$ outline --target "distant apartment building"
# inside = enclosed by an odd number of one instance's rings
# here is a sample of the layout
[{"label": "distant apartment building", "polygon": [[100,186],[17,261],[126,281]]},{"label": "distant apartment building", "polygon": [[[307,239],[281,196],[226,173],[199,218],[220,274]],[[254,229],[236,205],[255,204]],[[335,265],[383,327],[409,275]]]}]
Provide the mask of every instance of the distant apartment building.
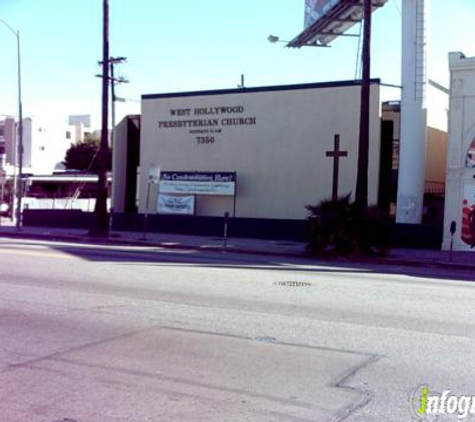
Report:
[{"label": "distant apartment building", "polygon": [[71,115],[68,120],[69,126],[74,127],[76,140],[80,142],[84,141],[85,137],[91,134],[91,115]]},{"label": "distant apartment building", "polygon": [[64,169],[63,163],[65,155],[71,144],[76,142],[76,138],[75,127],[71,126],[55,125],[46,125],[38,121],[31,119],[24,119],[23,124],[23,173],[39,175],[44,174],[51,174],[55,171]]},{"label": "distant apartment building", "polygon": [[15,140],[16,130],[15,120],[13,118],[7,117],[3,120],[0,120],[0,165],[3,170],[6,166],[11,165],[15,162],[16,158]]},{"label": "distant apartment building", "polygon": [[[23,119],[23,174],[46,175],[64,169],[63,162],[67,151],[72,144],[83,140],[90,131],[90,116],[71,116],[70,124],[45,123],[40,120],[29,118]],[[6,118],[0,121],[0,162],[7,174],[14,175],[14,168],[18,166],[17,153],[18,123],[12,118]]]}]

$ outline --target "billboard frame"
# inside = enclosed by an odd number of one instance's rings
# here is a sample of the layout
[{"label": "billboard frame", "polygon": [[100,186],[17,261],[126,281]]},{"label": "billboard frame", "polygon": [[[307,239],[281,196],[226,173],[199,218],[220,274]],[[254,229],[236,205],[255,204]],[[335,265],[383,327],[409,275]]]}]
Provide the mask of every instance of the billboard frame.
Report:
[{"label": "billboard frame", "polygon": [[[305,46],[317,46],[324,47],[339,36],[356,36],[352,34],[345,34],[346,31],[356,24],[362,21],[363,15],[364,0],[340,0],[329,9],[314,22],[306,28],[286,45],[287,47],[298,48]],[[383,6],[388,0],[371,0],[372,4],[372,12]]]}]

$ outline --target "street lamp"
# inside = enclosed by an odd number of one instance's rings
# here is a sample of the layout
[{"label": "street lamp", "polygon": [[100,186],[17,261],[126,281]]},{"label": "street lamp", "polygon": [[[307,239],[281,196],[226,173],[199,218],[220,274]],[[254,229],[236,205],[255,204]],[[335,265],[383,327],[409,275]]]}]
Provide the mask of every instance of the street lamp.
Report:
[{"label": "street lamp", "polygon": [[[268,42],[274,44],[279,43],[283,43],[287,44],[291,41],[286,40],[282,40],[279,36],[273,35],[272,34],[267,37]],[[317,41],[313,42],[315,43],[310,43],[303,45],[306,47],[331,47],[328,45],[320,43]]]},{"label": "street lamp", "polygon": [[20,42],[20,32],[9,25],[7,22],[0,18],[0,21],[13,33],[17,40],[17,57],[18,91],[18,113],[19,123],[17,149],[18,171],[16,175],[15,185],[17,202],[15,211],[16,223],[16,228],[21,229],[21,214],[22,202],[23,186],[22,182],[23,162],[23,128],[22,105],[21,92],[22,94],[21,85],[21,65]]}]

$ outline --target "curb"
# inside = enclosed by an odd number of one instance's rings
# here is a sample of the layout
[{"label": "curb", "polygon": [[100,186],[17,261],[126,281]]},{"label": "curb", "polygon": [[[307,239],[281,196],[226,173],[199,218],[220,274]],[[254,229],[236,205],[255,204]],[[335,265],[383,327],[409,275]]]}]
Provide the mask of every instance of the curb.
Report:
[{"label": "curb", "polygon": [[437,268],[449,270],[466,271],[475,271],[475,264],[470,264],[460,263],[448,261],[435,261],[433,258],[424,260],[398,258],[387,257],[385,258],[376,259],[368,258],[363,258],[357,262],[361,263],[390,265],[395,266],[407,266],[419,268]]}]

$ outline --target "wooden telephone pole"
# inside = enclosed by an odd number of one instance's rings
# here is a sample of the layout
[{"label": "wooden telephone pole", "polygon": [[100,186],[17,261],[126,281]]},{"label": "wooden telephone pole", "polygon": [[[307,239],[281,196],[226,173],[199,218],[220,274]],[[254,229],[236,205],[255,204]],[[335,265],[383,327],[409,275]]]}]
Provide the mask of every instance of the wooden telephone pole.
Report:
[{"label": "wooden telephone pole", "polygon": [[358,157],[357,178],[355,196],[355,203],[360,209],[368,207],[368,174],[369,152],[369,133],[370,99],[370,56],[371,34],[371,22],[372,0],[364,0],[363,5],[363,17],[364,21],[363,34],[362,61],[361,101]]},{"label": "wooden telephone pole", "polygon": [[106,237],[109,231],[107,205],[108,190],[107,175],[107,159],[109,150],[108,139],[108,115],[109,85],[109,4],[108,0],[103,0],[103,47],[102,70],[102,120],[100,148],[97,157],[99,166],[98,175],[97,193],[93,219],[93,224],[89,231],[90,235],[98,237]]}]

